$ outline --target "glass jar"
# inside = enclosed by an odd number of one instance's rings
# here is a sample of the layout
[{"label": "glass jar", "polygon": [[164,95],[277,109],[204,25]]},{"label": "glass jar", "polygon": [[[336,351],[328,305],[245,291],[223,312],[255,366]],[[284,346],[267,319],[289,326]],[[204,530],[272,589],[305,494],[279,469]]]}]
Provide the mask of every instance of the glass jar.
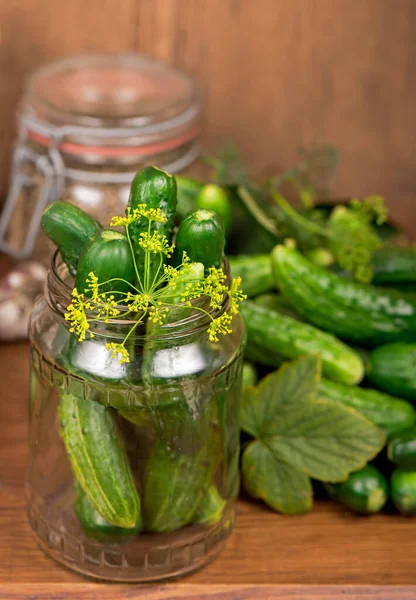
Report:
[{"label": "glass jar", "polygon": [[137,54],[126,55],[82,56],[60,60],[38,70],[29,81],[21,106],[18,124],[18,138],[13,158],[10,190],[0,218],[0,249],[17,259],[31,258],[49,265],[53,247],[39,232],[41,214],[46,205],[57,200],[68,201],[87,211],[105,225],[114,215],[123,213],[128,200],[130,185],[135,173],[146,165],[158,166],[172,173],[195,174],[199,171],[196,161],[200,153],[199,137],[200,99],[195,82],[185,74],[165,64]]},{"label": "glass jar", "polygon": [[[26,491],[30,524],[45,552],[60,563],[87,575],[108,580],[129,581],[156,580],[183,574],[197,569],[217,556],[233,527],[239,482],[239,407],[244,339],[244,327],[238,315],[233,318],[232,333],[214,343],[207,340],[207,314],[195,311],[184,320],[161,326],[157,336],[146,336],[145,325],[129,343],[131,362],[120,364],[105,347],[106,342],[121,341],[132,322],[116,320],[97,325],[94,338],[79,343],[69,331],[63,314],[70,301],[71,286],[67,268],[56,253],[49,273],[44,298],[39,301],[32,315],[30,330],[31,348],[30,445]],[[226,299],[218,315],[228,307]]]}]

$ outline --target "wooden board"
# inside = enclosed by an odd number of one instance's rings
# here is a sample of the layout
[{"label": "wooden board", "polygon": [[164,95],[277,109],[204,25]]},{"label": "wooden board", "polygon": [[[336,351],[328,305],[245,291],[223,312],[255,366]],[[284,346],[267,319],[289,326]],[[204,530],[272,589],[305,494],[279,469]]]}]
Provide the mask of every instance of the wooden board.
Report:
[{"label": "wooden board", "polygon": [[393,600],[408,600],[416,598],[416,521],[395,515],[376,515],[368,518],[352,516],[334,503],[317,502],[311,514],[300,516],[277,515],[259,503],[243,500],[239,503],[237,525],[222,555],[211,565],[177,583],[148,586],[96,584],[55,564],[40,551],[30,531],[25,514],[24,477],[27,448],[28,347],[26,342],[12,345],[0,345],[0,600],[30,599],[45,600],[73,598],[78,600],[136,598],[165,600],[219,598],[226,600],[255,598],[266,600],[270,598],[320,600],[362,599]]},{"label": "wooden board", "polygon": [[6,190],[17,103],[22,91],[24,78],[39,65],[62,56],[91,52],[119,52],[140,51],[175,64],[198,77],[205,96],[204,145],[210,151],[219,139],[232,137],[239,143],[256,170],[272,170],[293,164],[298,146],[331,141],[341,150],[343,159],[337,186],[339,194],[361,194],[378,192],[385,194],[394,212],[400,209],[404,224],[412,218],[416,186],[416,156],[414,149],[416,79],[413,74],[416,55],[416,2],[412,0],[151,0],[70,0],[3,0],[0,4],[0,84],[1,96],[0,199]]}]

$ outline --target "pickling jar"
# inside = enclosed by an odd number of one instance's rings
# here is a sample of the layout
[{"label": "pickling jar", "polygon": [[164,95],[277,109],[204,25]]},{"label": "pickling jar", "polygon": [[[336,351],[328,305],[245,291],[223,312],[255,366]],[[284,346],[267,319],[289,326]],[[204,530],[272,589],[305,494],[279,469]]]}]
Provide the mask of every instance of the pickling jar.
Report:
[{"label": "pickling jar", "polygon": [[[30,324],[31,356],[29,457],[26,488],[29,522],[40,545],[49,556],[78,572],[101,579],[123,581],[151,581],[184,574],[199,568],[217,556],[232,530],[239,484],[239,408],[244,340],[244,329],[239,314],[233,317],[232,334],[220,337],[219,342],[210,342],[207,335],[207,314],[193,310],[181,320],[160,326],[157,336],[146,335],[146,328],[138,328],[129,343],[130,363],[120,364],[105,347],[105,343],[121,341],[132,322],[118,319],[96,325],[93,338],[79,343],[70,332],[63,315],[70,300],[72,282],[65,265],[56,253],[49,272],[44,296],[35,307]],[[226,297],[216,317],[229,305]],[[127,522],[134,512],[136,522]]]},{"label": "pickling jar", "polygon": [[50,64],[36,71],[29,80],[22,100],[18,118],[18,135],[12,161],[11,185],[0,219],[0,250],[17,259],[31,258],[49,265],[54,248],[39,231],[41,214],[46,205],[57,200],[68,201],[82,208],[103,223],[108,222],[113,215],[123,214],[127,203],[131,181],[138,170],[147,165],[159,166],[170,173],[192,175],[200,173],[199,153],[200,103],[199,93],[194,80],[177,69],[139,54],[70,57]]}]

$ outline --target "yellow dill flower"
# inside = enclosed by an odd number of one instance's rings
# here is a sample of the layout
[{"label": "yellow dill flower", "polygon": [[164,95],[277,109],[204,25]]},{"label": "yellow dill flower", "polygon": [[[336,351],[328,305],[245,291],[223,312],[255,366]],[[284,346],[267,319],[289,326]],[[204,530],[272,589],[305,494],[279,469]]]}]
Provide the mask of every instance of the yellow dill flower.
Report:
[{"label": "yellow dill flower", "polygon": [[224,299],[224,295],[228,292],[228,288],[225,284],[226,278],[225,274],[221,268],[219,269],[213,267],[209,269],[209,273],[204,282],[204,294],[210,297],[210,304],[212,308],[220,308]]},{"label": "yellow dill flower", "polygon": [[127,296],[127,305],[129,309],[134,312],[137,312],[146,310],[153,300],[152,295],[143,293],[141,294],[136,294],[134,295],[130,293]]},{"label": "yellow dill flower", "polygon": [[156,254],[164,254],[168,257],[170,257],[173,251],[174,247],[170,245],[168,240],[165,235],[160,235],[156,230],[150,234],[148,232],[144,232],[140,234],[139,244],[144,251]]},{"label": "yellow dill flower", "polygon": [[224,313],[223,315],[212,320],[209,327],[207,331],[208,332],[209,340],[212,342],[219,342],[218,334],[222,334],[224,335],[233,333],[229,326],[232,320],[232,316],[228,313]]},{"label": "yellow dill flower", "polygon": [[97,318],[102,319],[106,322],[110,319],[112,319],[116,317],[120,314],[120,310],[118,310],[118,303],[115,299],[114,295],[110,293],[105,292],[100,294],[95,298],[95,302],[92,306],[92,308],[96,313]]},{"label": "yellow dill flower", "polygon": [[240,286],[242,282],[241,276],[233,279],[229,292],[228,292],[230,300],[230,312],[233,314],[238,314],[239,310],[239,306],[240,302],[246,299],[247,295],[243,293]]},{"label": "yellow dill flower", "polygon": [[150,221],[162,223],[166,222],[167,218],[164,212],[159,208],[149,208],[145,203],[137,205],[139,206],[132,210],[131,211],[131,207],[127,207],[126,216],[114,216],[110,222],[110,226],[127,226],[137,221],[142,217],[146,218]]},{"label": "yellow dill flower", "polygon": [[85,341],[87,332],[89,333],[89,337],[93,339],[94,335],[89,330],[89,325],[85,311],[84,294],[79,294],[75,287],[72,292],[72,300],[70,304],[67,308],[67,311],[64,316],[65,320],[69,322],[70,326],[69,331],[75,334],[79,342]]},{"label": "yellow dill flower", "polygon": [[119,363],[121,364],[130,362],[129,354],[127,350],[123,344],[115,343],[106,343],[106,350],[111,351],[111,358],[115,358],[119,357]]},{"label": "yellow dill flower", "polygon": [[96,301],[98,296],[98,279],[93,272],[89,272],[87,280],[86,278],[87,287],[85,291],[86,292],[91,292],[91,301]]},{"label": "yellow dill flower", "polygon": [[169,311],[170,310],[166,307],[161,308],[161,304],[159,301],[158,305],[154,305],[150,307],[149,314],[149,320],[156,324],[161,324],[165,321]]}]

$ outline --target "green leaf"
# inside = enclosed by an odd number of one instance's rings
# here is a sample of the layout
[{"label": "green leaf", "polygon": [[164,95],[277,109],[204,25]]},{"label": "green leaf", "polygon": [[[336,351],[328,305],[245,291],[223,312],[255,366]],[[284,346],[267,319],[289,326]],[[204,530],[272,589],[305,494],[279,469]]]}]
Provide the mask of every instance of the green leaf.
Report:
[{"label": "green leaf", "polygon": [[358,470],[381,451],[385,442],[385,437],[381,430],[355,410],[328,400],[306,400],[293,405],[282,405],[273,419],[264,425],[262,440],[276,457],[313,478],[329,482],[344,481],[350,472]]},{"label": "green leaf", "polygon": [[243,392],[241,411],[241,428],[249,434],[255,437],[262,437],[264,431],[273,423],[280,420],[280,407],[288,404],[292,404],[316,397],[321,373],[321,361],[319,355],[309,355],[283,365],[279,370],[265,377],[256,388],[248,388]]},{"label": "green leaf", "polygon": [[309,477],[276,458],[270,450],[260,441],[250,443],[243,453],[242,470],[244,487],[251,496],[264,500],[272,509],[285,513],[294,514],[307,512],[311,508],[313,495],[311,483]]}]

